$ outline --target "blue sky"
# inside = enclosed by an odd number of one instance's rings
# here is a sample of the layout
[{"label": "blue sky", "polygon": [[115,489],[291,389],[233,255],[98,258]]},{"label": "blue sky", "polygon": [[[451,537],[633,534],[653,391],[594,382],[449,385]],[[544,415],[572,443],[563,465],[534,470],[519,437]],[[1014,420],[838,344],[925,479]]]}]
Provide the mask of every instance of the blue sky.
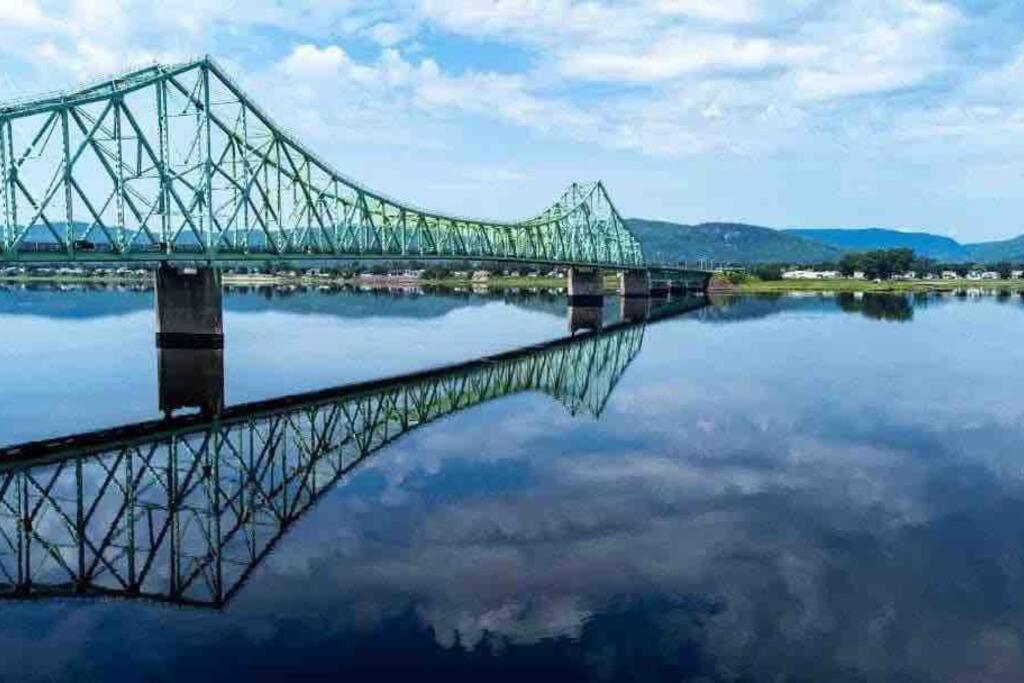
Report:
[{"label": "blue sky", "polygon": [[0,0],[0,100],[63,88],[154,60],[179,61],[208,52],[220,61],[281,124],[294,131],[344,173],[393,196],[442,211],[501,218],[524,217],[544,207],[572,180],[604,179],[623,215],[682,221],[735,220],[775,226],[880,226],[929,230],[969,241],[1006,238],[1024,229],[1024,3],[992,0],[596,0],[401,0],[397,2],[306,0],[284,2],[180,0]]}]

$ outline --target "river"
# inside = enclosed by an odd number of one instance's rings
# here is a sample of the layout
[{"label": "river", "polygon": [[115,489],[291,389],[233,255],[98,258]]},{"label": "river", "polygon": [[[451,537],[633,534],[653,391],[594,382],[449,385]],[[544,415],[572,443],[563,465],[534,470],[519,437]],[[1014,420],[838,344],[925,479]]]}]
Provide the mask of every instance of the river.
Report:
[{"label": "river", "polygon": [[[1024,676],[1024,344],[1024,297],[977,295],[817,295],[721,298],[644,325],[619,323],[619,301],[607,302],[604,330],[463,367],[463,362],[561,339],[568,334],[564,299],[558,296],[252,290],[225,295],[222,421],[189,414],[172,430],[82,458],[7,465],[0,501],[0,680],[264,680],[437,674],[452,680],[511,680],[530,675],[566,680],[1021,680]],[[144,422],[147,435],[162,417],[151,291],[62,291],[10,287],[0,290],[0,448]],[[277,493],[256,485],[254,470],[228,468],[240,452],[298,474]],[[90,585],[68,583],[78,561],[90,567]],[[171,520],[161,486],[181,493]],[[134,589],[117,588],[145,568],[150,572]],[[83,549],[70,540],[78,527],[91,539]],[[346,442],[331,419],[349,419]],[[254,531],[225,540],[231,524]],[[288,444],[267,437],[279,422]]]}]

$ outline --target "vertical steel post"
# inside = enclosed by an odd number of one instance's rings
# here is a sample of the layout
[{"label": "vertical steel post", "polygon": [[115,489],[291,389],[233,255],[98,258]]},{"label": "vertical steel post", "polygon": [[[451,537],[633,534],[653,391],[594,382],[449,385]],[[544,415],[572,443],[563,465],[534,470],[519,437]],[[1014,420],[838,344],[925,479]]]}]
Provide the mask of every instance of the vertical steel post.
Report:
[{"label": "vertical steel post", "polygon": [[0,184],[2,184],[2,191],[0,191],[0,202],[2,206],[3,224],[0,228],[0,251],[6,251],[10,243],[13,229],[11,215],[11,197],[9,193],[10,186],[12,185],[10,160],[8,150],[10,143],[10,121],[0,117]]},{"label": "vertical steel post", "polygon": [[136,495],[136,484],[134,474],[134,453],[133,449],[129,449],[125,458],[125,481],[124,488],[126,497],[127,517],[127,543],[128,583],[130,592],[135,592],[138,588],[136,570],[136,542],[135,533],[136,519],[135,515]]},{"label": "vertical steel post", "polygon": [[282,186],[281,140],[274,134],[275,160],[275,166],[274,171],[276,178],[276,212],[279,235],[279,243],[286,246],[290,241],[289,237],[285,234],[286,230],[284,225],[282,195],[283,197]]},{"label": "vertical steel post", "polygon": [[168,552],[169,595],[173,597],[177,596],[180,581],[178,565],[179,540],[177,490],[178,473],[177,468],[177,437],[173,436],[169,439],[166,488],[167,513],[169,517],[167,521],[169,531]]},{"label": "vertical steel post", "polygon": [[209,66],[208,62],[204,60],[201,67],[201,72],[203,92],[203,120],[205,143],[204,181],[205,185],[205,201],[206,205],[205,220],[206,225],[205,236],[206,242],[204,248],[208,255],[212,255],[216,248],[216,241],[214,237],[214,214],[212,176],[213,162],[212,151],[210,111],[210,89]]},{"label": "vertical steel post", "polygon": [[113,103],[114,115],[114,143],[116,147],[116,161],[117,171],[114,179],[116,184],[115,192],[116,202],[115,202],[117,226],[117,251],[121,254],[127,247],[127,229],[125,217],[125,188],[121,115],[122,100],[121,95],[116,95]]},{"label": "vertical steel post", "polygon": [[161,219],[161,239],[164,245],[164,253],[169,254],[171,250],[170,221],[170,201],[168,165],[169,161],[169,137],[166,100],[167,94],[167,82],[163,79],[156,81],[157,120],[159,155],[159,165],[158,174],[159,178],[158,203]]},{"label": "vertical steel post", "polygon": [[68,106],[60,108],[60,117],[62,133],[62,149],[63,183],[65,199],[65,247],[70,257],[74,258],[74,246],[73,203],[71,180],[70,134],[68,116]]},{"label": "vertical steel post", "polygon": [[77,549],[77,574],[75,584],[75,592],[83,592],[85,588],[85,533],[83,487],[82,459],[78,458],[75,462],[76,510],[75,532]]},{"label": "vertical steel post", "polygon": [[242,143],[241,149],[242,159],[242,188],[241,200],[243,204],[242,210],[245,245],[245,251],[248,252],[250,245],[250,231],[251,227],[249,213],[250,207],[249,196],[251,192],[249,162],[248,157],[249,153],[247,111],[246,103],[239,101],[241,107]]},{"label": "vertical steel post", "polygon": [[19,557],[21,561],[19,566],[20,584],[31,590],[32,581],[31,568],[31,542],[34,531],[30,509],[28,489],[28,478],[26,473],[19,473],[20,482],[19,493],[20,532],[19,537]]}]

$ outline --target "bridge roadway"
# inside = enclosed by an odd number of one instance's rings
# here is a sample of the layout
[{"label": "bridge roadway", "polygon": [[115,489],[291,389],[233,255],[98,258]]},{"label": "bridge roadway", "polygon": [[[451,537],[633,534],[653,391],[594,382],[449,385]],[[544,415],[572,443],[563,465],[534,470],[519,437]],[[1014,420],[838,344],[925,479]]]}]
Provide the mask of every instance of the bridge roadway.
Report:
[{"label": "bridge roadway", "polygon": [[167,384],[168,367],[161,367],[161,406],[197,400],[194,393],[174,396],[182,386],[208,383],[203,412],[0,448],[0,600],[97,597],[135,599],[221,609],[239,592],[261,561],[318,501],[366,460],[414,429],[489,401],[522,392],[543,392],[561,403],[572,414],[600,415],[617,383],[640,350],[646,325],[706,306],[706,297],[687,296],[658,303],[622,299],[625,321],[560,339],[447,367],[387,379],[222,408],[223,378],[219,349],[179,350],[171,372],[184,375]]},{"label": "bridge roadway", "polygon": [[278,124],[209,56],[180,64],[154,64],[68,92],[0,105],[0,263],[153,262],[206,266],[240,262],[344,260],[371,258],[468,260],[612,270],[654,276],[657,282],[694,289],[707,285],[706,272],[650,263],[601,182],[573,183],[551,207],[524,221],[503,222],[444,215],[393,200],[344,176]]}]

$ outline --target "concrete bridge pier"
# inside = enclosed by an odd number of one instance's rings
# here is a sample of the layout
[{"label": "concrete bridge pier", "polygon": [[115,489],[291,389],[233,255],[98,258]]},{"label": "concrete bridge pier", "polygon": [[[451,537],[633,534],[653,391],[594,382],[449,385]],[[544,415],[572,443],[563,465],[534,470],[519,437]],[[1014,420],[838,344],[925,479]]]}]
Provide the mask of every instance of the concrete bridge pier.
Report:
[{"label": "concrete bridge pier", "polygon": [[196,408],[208,415],[218,415],[223,407],[224,386],[223,367],[223,316],[220,272],[212,267],[177,268],[164,263],[156,271],[156,342],[158,353],[159,408],[168,417],[177,409]]},{"label": "concrete bridge pier", "polygon": [[591,269],[575,267],[571,267],[568,272],[568,298],[569,306],[591,307],[603,305],[604,288],[603,283],[603,275],[601,269]]},{"label": "concrete bridge pier", "polygon": [[221,276],[219,271],[211,267],[178,268],[162,263],[156,273],[156,345],[161,348],[223,348]]},{"label": "concrete bridge pier", "polygon": [[619,294],[623,299],[632,298],[648,298],[650,295],[650,279],[649,275],[646,271],[638,270],[633,271],[625,271],[619,273]]}]

